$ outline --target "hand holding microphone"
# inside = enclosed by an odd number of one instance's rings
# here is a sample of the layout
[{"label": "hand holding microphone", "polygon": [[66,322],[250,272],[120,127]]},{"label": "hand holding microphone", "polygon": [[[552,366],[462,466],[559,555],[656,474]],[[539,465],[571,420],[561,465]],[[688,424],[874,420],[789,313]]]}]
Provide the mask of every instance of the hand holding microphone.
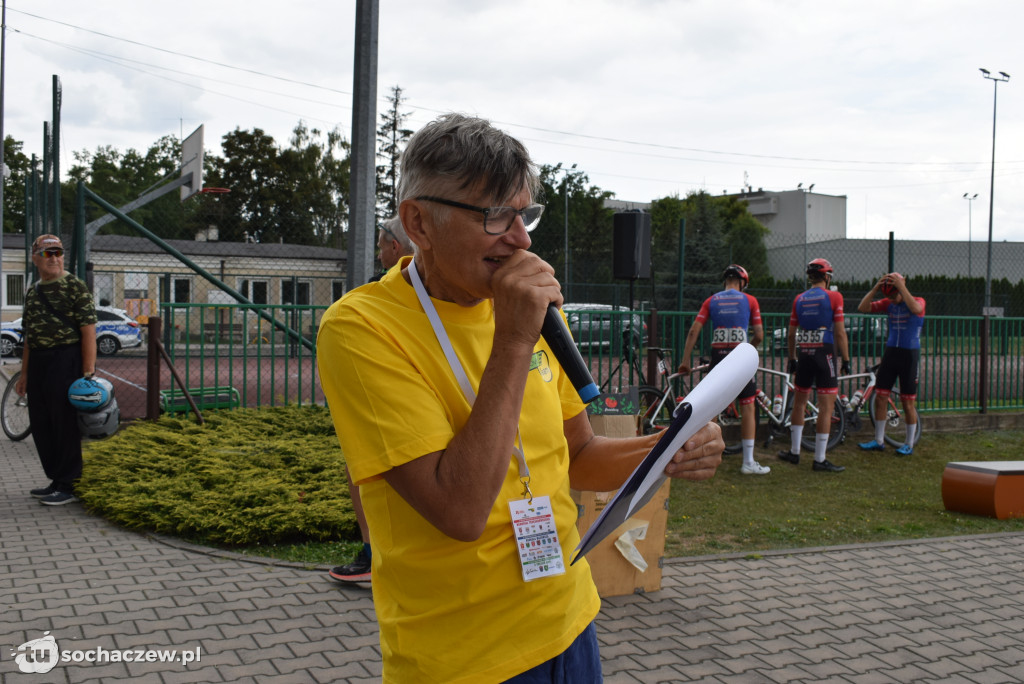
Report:
[{"label": "hand holding microphone", "polygon": [[549,346],[558,362],[567,374],[582,401],[589,403],[599,396],[600,391],[593,379],[589,368],[572,339],[571,335],[559,311],[554,304],[549,304],[541,330],[541,335]]}]

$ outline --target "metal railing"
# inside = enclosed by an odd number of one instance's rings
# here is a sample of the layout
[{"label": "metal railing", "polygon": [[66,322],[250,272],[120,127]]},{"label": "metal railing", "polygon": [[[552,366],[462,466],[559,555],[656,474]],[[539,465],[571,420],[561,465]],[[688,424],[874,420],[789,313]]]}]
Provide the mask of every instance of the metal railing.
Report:
[{"label": "metal railing", "polygon": [[[326,306],[318,306],[161,303],[165,346],[178,369],[193,387],[233,386],[239,390],[243,406],[262,406],[289,403],[324,403],[316,371],[316,330]],[[689,312],[588,311],[578,311],[575,332],[597,383],[609,392],[621,391],[632,385],[660,383],[649,364],[648,347],[669,348],[672,364],[678,365],[685,338],[696,314]],[[922,337],[918,406],[924,412],[973,411],[981,409],[979,379],[982,362],[980,341],[986,319],[980,317],[926,316]],[[988,409],[1024,409],[1024,318],[990,319],[990,342],[986,368],[989,374]],[[877,363],[885,349],[885,317],[850,314],[852,329],[865,332],[850,334],[853,372],[860,372]],[[759,348],[762,367],[785,368],[785,332],[789,314],[763,314],[765,334]],[[710,326],[704,326],[690,366],[710,350]],[[771,378],[759,378],[765,392],[771,395],[776,391]],[[643,332],[639,345],[630,341],[639,322]],[[161,389],[170,388],[170,375],[162,376]]]}]

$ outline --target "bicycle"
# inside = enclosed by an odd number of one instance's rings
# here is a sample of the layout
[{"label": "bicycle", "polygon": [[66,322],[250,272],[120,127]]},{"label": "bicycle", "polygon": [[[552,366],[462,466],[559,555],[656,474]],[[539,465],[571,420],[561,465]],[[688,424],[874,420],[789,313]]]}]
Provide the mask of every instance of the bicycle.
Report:
[{"label": "bicycle", "polygon": [[[755,429],[760,420],[760,414],[764,412],[768,425],[768,435],[763,445],[767,449],[776,437],[788,436],[790,432],[794,385],[788,373],[759,366],[758,372],[780,378],[781,392],[771,402],[766,393],[759,387],[754,400],[759,409],[755,414]],[[846,415],[839,402],[835,401],[826,451],[832,450],[845,439],[846,427]],[[816,426],[819,411],[815,402],[810,397],[806,405],[804,426]],[[805,449],[814,451],[816,444],[815,430],[804,429],[800,445]]]},{"label": "bicycle", "polygon": [[[700,358],[700,364],[692,369],[689,374],[670,372],[670,350],[663,348],[648,348],[658,355],[657,369],[663,389],[646,384],[639,387],[640,403],[640,429],[642,434],[649,434],[664,429],[671,423],[675,410],[692,388],[687,382],[686,375],[709,371],[711,366],[706,358]],[[721,429],[726,453],[730,454],[739,453],[742,449],[741,434],[741,411],[737,400],[734,400],[715,418]]]},{"label": "bicycle", "polygon": [[[838,403],[843,406],[846,422],[846,430],[858,431],[861,426],[861,412],[866,411],[869,415],[873,430],[877,422],[874,403],[871,399],[875,391],[876,375],[879,363],[869,368],[867,372],[842,376],[838,378],[839,382],[851,381],[858,378],[865,378],[866,382],[854,392],[848,400],[843,394]],[[890,394],[887,399],[884,441],[891,446],[900,447],[905,443],[906,427],[902,414],[902,406]],[[923,428],[919,412],[918,414],[918,425],[913,446],[919,443]]]},{"label": "bicycle", "polygon": [[0,403],[0,423],[5,434],[13,441],[19,441],[24,439],[31,433],[31,428],[28,411],[27,395],[19,395],[15,388],[22,371],[17,371],[9,380],[3,394],[2,403]]}]

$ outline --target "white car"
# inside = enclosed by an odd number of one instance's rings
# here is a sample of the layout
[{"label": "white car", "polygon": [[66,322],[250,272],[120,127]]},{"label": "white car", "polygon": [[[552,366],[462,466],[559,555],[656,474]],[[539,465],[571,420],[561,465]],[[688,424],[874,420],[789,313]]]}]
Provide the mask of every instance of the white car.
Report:
[{"label": "white car", "polygon": [[98,354],[106,356],[114,354],[121,348],[132,348],[142,344],[141,328],[138,322],[131,318],[125,310],[104,306],[97,306],[96,344]]},{"label": "white car", "polygon": [[[106,356],[114,354],[121,349],[135,347],[142,344],[141,329],[138,322],[131,318],[125,310],[99,305],[96,309],[97,316],[96,337],[98,354]],[[17,353],[23,343],[22,319],[18,317],[15,321],[0,324],[0,356],[8,357]]]},{"label": "white car", "polygon": [[13,321],[0,324],[0,356],[7,357],[14,355],[16,350],[22,346],[23,336],[20,318]]}]

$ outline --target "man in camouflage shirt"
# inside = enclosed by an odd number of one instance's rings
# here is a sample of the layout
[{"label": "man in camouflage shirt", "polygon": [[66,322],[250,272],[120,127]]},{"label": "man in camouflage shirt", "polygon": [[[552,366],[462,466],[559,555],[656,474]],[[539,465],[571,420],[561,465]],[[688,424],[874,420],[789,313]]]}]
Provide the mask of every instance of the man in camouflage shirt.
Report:
[{"label": "man in camouflage shirt", "polygon": [[24,339],[21,376],[15,390],[20,394],[28,393],[28,405],[33,437],[44,472],[51,481],[48,486],[31,490],[30,494],[46,505],[61,505],[77,501],[72,484],[82,475],[82,453],[77,411],[67,400],[69,386],[81,376],[92,377],[95,371],[97,318],[93,299],[85,283],[64,270],[64,251],[60,238],[49,233],[37,237],[32,246],[32,259],[41,279],[27,290],[22,319]]}]

